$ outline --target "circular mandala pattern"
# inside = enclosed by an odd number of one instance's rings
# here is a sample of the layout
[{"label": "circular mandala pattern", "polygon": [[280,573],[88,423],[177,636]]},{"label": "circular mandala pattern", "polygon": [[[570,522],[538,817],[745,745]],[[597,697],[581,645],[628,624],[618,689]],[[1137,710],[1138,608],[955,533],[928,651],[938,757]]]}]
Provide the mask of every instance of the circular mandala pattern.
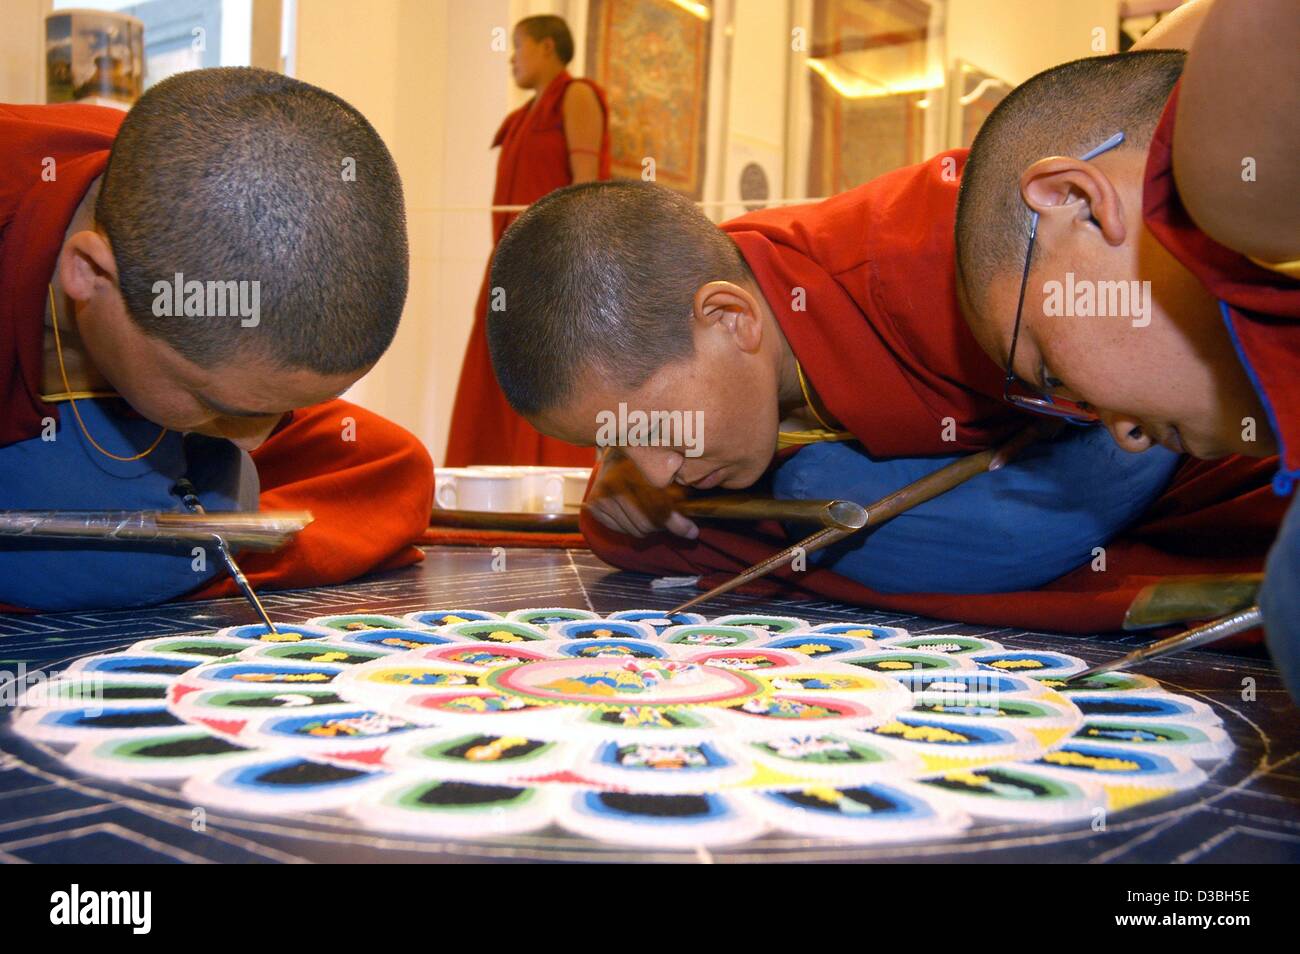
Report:
[{"label": "circular mandala pattern", "polygon": [[241,814],[342,813],[359,826],[390,833],[444,837],[508,836],[555,826],[603,841],[682,848],[742,842],[771,831],[865,843],[953,836],[979,818],[1014,824],[1075,823],[1195,787],[1232,746],[1210,706],[1166,692],[1148,677],[1120,672],[1070,683],[1085,663],[1062,653],[1008,648],[985,638],[922,634],[857,622],[811,624],[793,617],[738,613],[716,619],[632,609],[602,617],[583,609],[543,608],[500,614],[476,609],[428,610],[399,617],[365,612],[318,618],[271,633],[254,624],[203,634],[145,640],[121,651],[83,658],[23,697],[13,725],[21,735],[59,747],[78,772],[177,785],[197,806]]}]

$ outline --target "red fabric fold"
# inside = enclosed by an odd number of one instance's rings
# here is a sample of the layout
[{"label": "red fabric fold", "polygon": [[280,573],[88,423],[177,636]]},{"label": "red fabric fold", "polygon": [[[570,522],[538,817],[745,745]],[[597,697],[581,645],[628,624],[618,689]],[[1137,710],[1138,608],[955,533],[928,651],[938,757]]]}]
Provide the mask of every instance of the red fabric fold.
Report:
[{"label": "red fabric fold", "polygon": [[[428,527],[434,485],[431,459],[419,440],[398,425],[346,401],[337,399],[295,411],[291,422],[276,433],[252,454],[261,482],[260,510],[310,510],[316,519],[289,546],[272,553],[248,553],[239,557],[240,565],[255,587],[280,589],[341,583],[366,573],[409,565],[424,558],[415,543]],[[222,575],[185,598],[205,599],[236,594],[234,582]]]},{"label": "red fabric fold", "polygon": [[739,247],[794,352],[828,410],[876,457],[921,456],[984,449],[1023,427],[1029,417],[1002,401],[1003,372],[981,350],[961,315],[956,293],[954,231],[957,191],[968,150],[958,149],[882,176],[862,186],[815,205],[764,210],[729,221],[722,226]]},{"label": "red fabric fold", "polygon": [[1288,493],[1292,482],[1300,478],[1300,282],[1251,262],[1247,257],[1213,240],[1195,224],[1178,195],[1173,166],[1173,148],[1180,82],[1170,95],[1148,151],[1143,196],[1144,223],[1161,244],[1215,296],[1229,305],[1229,325],[1241,359],[1261,397],[1282,450],[1285,476],[1278,482],[1279,493]]},{"label": "red fabric fold", "polygon": [[104,172],[113,140],[126,113],[116,109],[74,104],[42,106],[0,105],[0,290],[0,402],[0,447],[39,435],[44,417],[59,419],[59,410],[39,399],[43,366],[44,322],[47,292],[69,223],[90,185]]}]

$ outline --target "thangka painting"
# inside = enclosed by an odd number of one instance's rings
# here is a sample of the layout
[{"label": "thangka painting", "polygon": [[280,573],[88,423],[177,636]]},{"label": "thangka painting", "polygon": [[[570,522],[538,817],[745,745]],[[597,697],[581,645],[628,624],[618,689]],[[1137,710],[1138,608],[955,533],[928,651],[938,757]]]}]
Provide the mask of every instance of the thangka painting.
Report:
[{"label": "thangka painting", "polygon": [[814,0],[812,42],[806,66],[810,99],[811,137],[808,170],[808,195],[830,195],[852,188],[884,173],[925,159],[926,110],[930,107],[927,52],[931,7],[922,0]]},{"label": "thangka painting", "polygon": [[609,101],[613,175],[617,178],[642,178],[645,158],[654,159],[656,181],[696,199],[703,195],[712,3],[708,1],[683,6],[666,0],[590,0],[587,60],[589,75],[607,91]]}]

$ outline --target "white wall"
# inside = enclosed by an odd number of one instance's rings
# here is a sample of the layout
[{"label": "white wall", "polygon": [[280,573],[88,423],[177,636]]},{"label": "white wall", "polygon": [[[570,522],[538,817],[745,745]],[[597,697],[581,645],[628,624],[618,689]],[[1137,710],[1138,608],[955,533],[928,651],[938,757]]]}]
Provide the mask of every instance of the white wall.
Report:
[{"label": "white wall", "polygon": [[44,38],[44,18],[49,6],[48,0],[0,0],[0,102],[19,103],[41,102],[44,98],[44,73],[43,60]]},{"label": "white wall", "polygon": [[507,110],[507,55],[490,49],[492,27],[509,25],[508,0],[372,0],[363,5],[347,0],[299,0],[295,75],[340,94],[366,115],[391,149],[404,182],[411,253],[411,283],[403,321],[393,346],[375,368],[345,395],[419,434],[437,459],[444,450],[451,407],[478,286],[491,249],[488,214],[439,211],[447,207],[489,205],[495,168],[489,141]]},{"label": "white wall", "polygon": [[1104,30],[1105,52],[1116,52],[1119,0],[948,0],[947,45],[948,64],[954,59],[963,59],[992,75],[1016,85],[1050,66],[1098,53],[1092,48],[1094,28]]}]

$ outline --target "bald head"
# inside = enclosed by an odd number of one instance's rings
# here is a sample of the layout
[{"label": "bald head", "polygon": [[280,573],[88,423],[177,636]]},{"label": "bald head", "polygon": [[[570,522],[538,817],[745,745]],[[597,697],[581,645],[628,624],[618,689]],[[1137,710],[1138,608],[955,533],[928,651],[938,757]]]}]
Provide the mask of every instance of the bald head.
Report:
[{"label": "bald head", "polygon": [[1167,99],[1181,73],[1186,54],[1180,51],[1154,50],[1079,59],[1040,73],[1014,89],[987,117],[973,144],[963,173],[956,219],[957,265],[972,308],[980,309],[982,294],[999,274],[1022,267],[1027,249],[1031,213],[1020,195],[1020,173],[1045,156],[1079,157],[1120,131],[1126,136],[1120,149],[1145,153]]},{"label": "bald head", "polygon": [[696,291],[711,281],[747,282],[750,276],[736,245],[687,198],[652,182],[590,182],[557,190],[530,207],[508,230],[494,253],[487,325],[488,340],[494,368],[509,402],[520,414],[533,415],[556,407],[574,392],[583,374],[592,372],[622,389],[636,389],[667,363],[693,355],[692,318]]},{"label": "bald head", "polygon": [[[131,318],[146,332],[202,367],[213,367],[249,353],[280,366],[328,374],[355,372],[373,365],[394,337],[407,291],[408,255],[402,190],[395,164],[377,133],[358,111],[331,93],[273,72],[241,67],[184,72],[154,85],[127,114],[112,150],[95,209],[96,221],[111,243],[121,293]],[[179,272],[187,282],[258,282],[260,315],[255,327],[224,317],[177,317],[155,314],[156,282],[171,283]]]}]

